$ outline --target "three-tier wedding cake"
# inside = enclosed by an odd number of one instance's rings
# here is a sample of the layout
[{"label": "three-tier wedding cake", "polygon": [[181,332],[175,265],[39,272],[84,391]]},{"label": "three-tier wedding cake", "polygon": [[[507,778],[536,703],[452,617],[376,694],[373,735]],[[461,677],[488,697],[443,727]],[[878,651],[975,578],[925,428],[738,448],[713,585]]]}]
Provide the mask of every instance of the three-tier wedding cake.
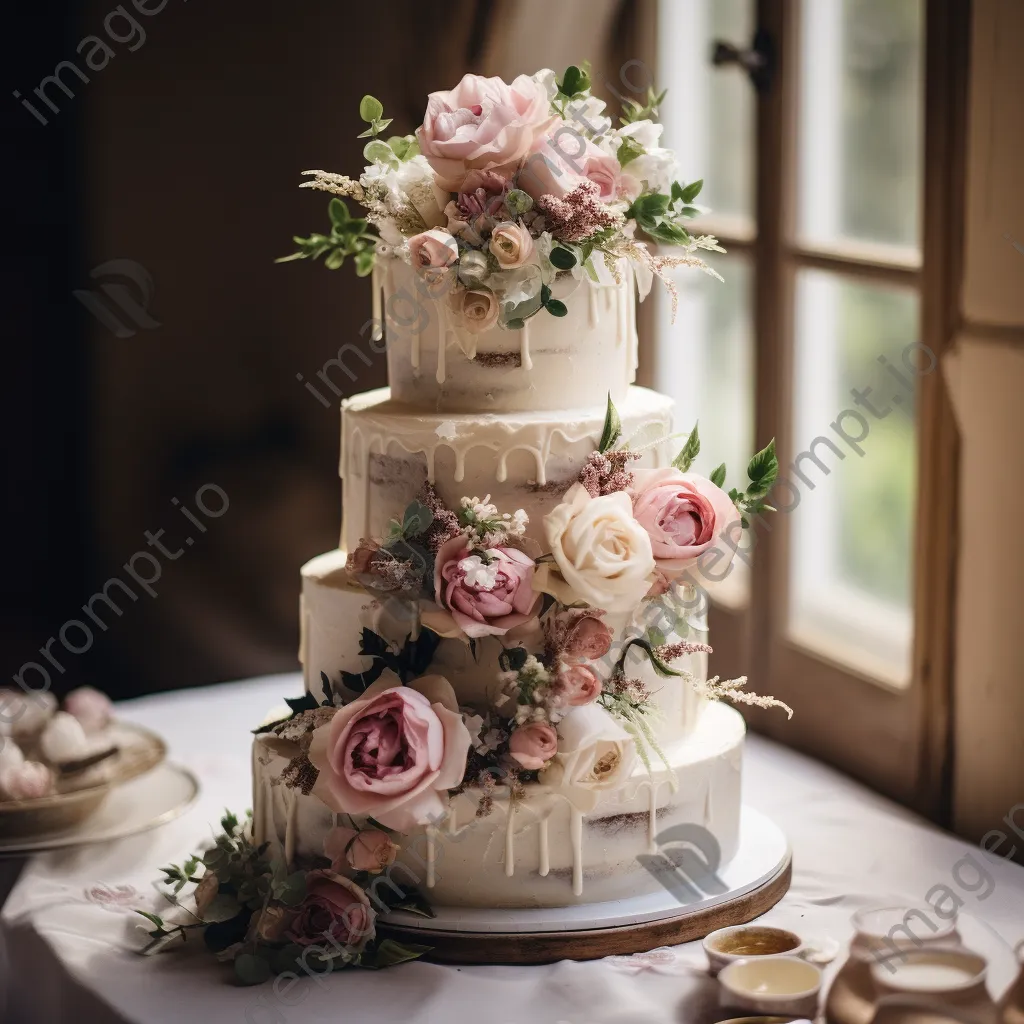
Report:
[{"label": "three-tier wedding cake", "polygon": [[[634,384],[638,360],[636,307],[659,277],[675,302],[674,268],[709,270],[699,252],[721,251],[713,237],[688,232],[701,182],[677,181],[675,156],[662,146],[654,91],[629,99],[616,126],[591,91],[587,67],[503,80],[468,75],[451,91],[433,93],[415,134],[385,136],[390,121],[372,95],[360,102],[367,166],[358,178],[311,170],[309,186],[329,193],[330,231],[297,238],[294,258],[322,259],[333,270],[349,260],[372,282],[373,315],[360,341],[342,345],[337,362],[386,351],[390,387],[348,398],[341,408],[342,529],[340,546],[302,567],[301,656],[306,691],[255,731],[252,821],[226,815],[213,847],[163,871],[172,904],[191,899],[187,917],[173,925],[152,913],[151,952],[197,928],[243,983],[258,983],[277,973],[389,966],[429,951],[395,925],[395,914],[419,913],[461,928],[466,915],[506,911],[553,928],[596,926],[627,898],[652,899],[664,882],[651,867],[660,837],[698,834],[715,865],[740,864],[742,717],[720,699],[772,706],[736,680],[707,679],[706,583],[724,579],[744,528],[761,513],[778,469],[772,443],[749,460],[743,485],[726,490],[724,464],[705,477],[689,471],[700,449],[697,428],[674,436],[672,400]],[[760,867],[738,879],[746,893],[763,873]],[[377,927],[387,913],[393,935]]]},{"label": "three-tier wedding cake", "polygon": [[[431,95],[423,126],[413,136],[377,138],[387,121],[372,96],[361,105],[372,164],[359,180],[313,171],[312,186],[360,201],[368,218],[353,218],[343,200],[331,200],[332,234],[296,239],[299,256],[324,256],[331,267],[351,255],[373,284],[372,348],[386,352],[390,386],[342,402],[340,473],[344,484],[341,547],[311,560],[302,570],[300,657],[308,696],[291,717],[257,736],[254,746],[254,838],[292,867],[325,858],[355,870],[403,869],[433,905],[520,908],[606,901],[658,889],[659,881],[643,865],[660,829],[697,824],[713,836],[723,863],[738,849],[743,718],[713,697],[755,698],[735,685],[707,679],[706,580],[723,578],[748,514],[759,513],[774,470],[771,449],[754,458],[746,491],[723,491],[724,466],[709,479],[689,472],[699,437],[673,442],[673,402],[633,383],[637,367],[636,301],[673,265],[703,266],[697,250],[718,247],[711,236],[692,237],[683,225],[701,184],[675,182],[673,155],[660,147],[654,96],[634,103],[616,129],[591,94],[586,69],[571,68],[559,81],[550,71],[505,82],[467,75],[456,89]],[[656,255],[650,243],[674,244],[673,256]]]}]

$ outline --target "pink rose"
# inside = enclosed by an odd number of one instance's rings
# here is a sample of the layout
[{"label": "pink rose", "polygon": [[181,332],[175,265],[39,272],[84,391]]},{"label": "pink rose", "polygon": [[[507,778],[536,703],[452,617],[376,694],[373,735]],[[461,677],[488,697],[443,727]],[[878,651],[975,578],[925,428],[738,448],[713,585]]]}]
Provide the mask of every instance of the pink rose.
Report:
[{"label": "pink rose", "polygon": [[70,692],[64,700],[64,709],[79,721],[86,733],[95,733],[107,726],[111,720],[113,711],[112,703],[106,695],[93,687],[83,686]]},{"label": "pink rose", "polygon": [[607,654],[612,642],[612,631],[598,616],[589,613],[581,614],[570,612],[559,613],[560,625],[563,631],[562,640],[565,655],[571,658],[579,658],[589,660],[596,660]]},{"label": "pink rose", "polygon": [[458,246],[454,237],[446,230],[439,228],[431,228],[409,239],[409,250],[413,267],[420,271],[438,271],[449,267],[458,260]]},{"label": "pink rose", "polygon": [[331,870],[314,870],[306,874],[306,895],[293,918],[284,930],[285,937],[302,946],[337,943],[356,951],[360,950],[375,935],[374,920],[375,916],[365,892],[351,881]]},{"label": "pink rose", "polygon": [[471,170],[494,171],[510,178],[520,162],[530,150],[538,134],[542,134],[552,121],[547,94],[542,85],[526,75],[519,76],[510,85],[498,78],[466,74],[454,90],[430,93],[423,123],[416,133],[421,152],[436,173],[438,185],[452,192],[460,192]]},{"label": "pink rose", "polygon": [[553,758],[557,751],[557,733],[551,725],[541,722],[532,722],[519,727],[512,732],[509,743],[509,753],[520,765],[528,770],[540,770]]},{"label": "pink rose", "polygon": [[332,862],[332,870],[339,873],[349,869],[378,873],[393,864],[399,849],[387,834],[377,829],[358,830],[337,825],[324,838],[324,853]]},{"label": "pink rose", "polygon": [[598,187],[600,200],[605,203],[639,193],[639,183],[630,176],[624,176],[617,158],[605,152],[572,126],[561,121],[548,136],[538,140],[517,179],[517,186],[537,200],[543,195],[551,195],[561,199],[585,180],[593,181]]},{"label": "pink rose", "polygon": [[[649,536],[657,566],[665,572],[676,573],[694,564],[740,517],[735,505],[726,493],[706,478],[669,467],[664,469],[640,469],[635,471],[632,491],[634,516]],[[732,545],[722,544],[725,562],[716,572],[722,571],[735,553]]]},{"label": "pink rose", "polygon": [[559,694],[561,701],[573,707],[577,707],[592,703],[600,695],[602,687],[600,681],[592,669],[582,664],[563,665],[558,674]]},{"label": "pink rose", "polygon": [[533,591],[532,584],[535,562],[517,548],[498,546],[481,553],[472,551],[465,536],[460,534],[440,546],[435,559],[435,601],[449,610],[457,628],[469,638],[505,634],[511,629],[524,623],[538,613],[543,598]]},{"label": "pink rose", "polygon": [[451,685],[442,676],[425,676],[404,687],[392,671],[387,671],[358,698],[338,709],[328,723],[314,730],[308,756],[320,772],[312,792],[334,811],[373,817],[389,828],[406,832],[417,826],[443,817],[447,809],[447,790],[461,784],[471,739],[459,712],[457,699]]}]

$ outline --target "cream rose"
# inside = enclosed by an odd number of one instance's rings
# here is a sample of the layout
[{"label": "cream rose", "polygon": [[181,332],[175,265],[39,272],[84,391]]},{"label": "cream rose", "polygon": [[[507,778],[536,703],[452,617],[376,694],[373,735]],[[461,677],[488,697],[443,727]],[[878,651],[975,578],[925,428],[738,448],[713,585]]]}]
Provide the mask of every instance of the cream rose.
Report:
[{"label": "cream rose", "polygon": [[513,268],[521,266],[529,260],[534,250],[534,242],[528,230],[520,224],[505,221],[493,229],[488,247],[502,268]]},{"label": "cream rose", "polygon": [[630,496],[623,491],[593,498],[582,485],[577,483],[565,495],[562,503],[544,518],[544,529],[558,572],[548,562],[539,565],[535,576],[534,589],[549,593],[562,603],[569,604],[579,601],[613,612],[625,612],[633,609],[647,593],[656,566],[648,533],[634,520]]},{"label": "cream rose", "polygon": [[450,297],[451,306],[459,322],[472,334],[481,333],[492,328],[497,322],[499,311],[498,300],[493,292],[482,289],[460,289],[453,292]]},{"label": "cream rose", "polygon": [[573,711],[558,724],[558,749],[550,766],[539,774],[539,781],[564,795],[574,807],[585,813],[591,812],[603,796],[621,788],[631,776],[638,761],[633,737],[600,705],[590,704]]}]

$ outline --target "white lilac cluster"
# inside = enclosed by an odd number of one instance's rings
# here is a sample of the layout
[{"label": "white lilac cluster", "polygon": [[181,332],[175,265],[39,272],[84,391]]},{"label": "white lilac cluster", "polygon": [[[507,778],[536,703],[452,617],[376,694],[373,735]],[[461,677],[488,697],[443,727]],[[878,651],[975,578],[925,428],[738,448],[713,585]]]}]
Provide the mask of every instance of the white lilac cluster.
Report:
[{"label": "white lilac cluster", "polygon": [[483,499],[476,497],[462,497],[458,514],[464,533],[472,548],[485,550],[507,544],[510,540],[523,537],[530,520],[525,510],[519,509],[512,513],[500,513],[487,494]]},{"label": "white lilac cluster", "polygon": [[[665,268],[684,264],[709,270],[696,253],[698,249],[720,250],[712,236],[691,237],[683,222],[701,212],[694,204],[702,182],[681,183],[675,153],[661,145],[663,128],[656,120],[659,98],[649,91],[646,103],[627,101],[621,125],[615,126],[602,101],[592,94],[588,68],[572,66],[559,77],[549,68],[511,82],[469,74],[453,89],[430,93],[422,124],[413,135],[376,137],[387,123],[378,100],[365,96],[359,112],[370,125],[364,155],[371,161],[357,180],[325,171],[311,171],[310,187],[355,199],[367,211],[365,219],[352,216],[341,199],[331,201],[332,233],[296,240],[300,248],[291,258],[321,258],[334,269],[351,254],[361,275],[370,272],[377,257],[399,258],[416,269],[426,294],[448,304],[466,355],[476,355],[475,335],[496,326],[515,330],[543,311],[560,318],[568,313],[564,300],[585,278],[608,284],[621,280],[624,267],[632,268],[643,299],[656,274],[672,288]],[[677,247],[677,255],[655,254],[649,244]]]}]

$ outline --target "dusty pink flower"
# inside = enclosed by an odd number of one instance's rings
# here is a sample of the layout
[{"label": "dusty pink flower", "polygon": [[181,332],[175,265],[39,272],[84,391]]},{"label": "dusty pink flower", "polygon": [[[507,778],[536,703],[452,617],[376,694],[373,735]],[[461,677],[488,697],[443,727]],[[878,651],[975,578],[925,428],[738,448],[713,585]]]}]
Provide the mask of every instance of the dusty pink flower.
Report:
[{"label": "dusty pink flower", "polygon": [[582,241],[601,229],[621,223],[623,217],[601,202],[599,185],[585,178],[563,198],[550,194],[543,195],[536,201],[537,209],[545,215],[549,229],[554,237],[567,241]]},{"label": "dusty pink flower", "polygon": [[410,238],[408,244],[413,267],[420,271],[435,271],[442,270],[454,264],[458,258],[458,245],[454,237],[446,230],[439,228],[431,228]]},{"label": "dusty pink flower", "polygon": [[557,751],[558,740],[556,731],[551,725],[541,722],[531,722],[517,728],[512,732],[509,743],[509,754],[526,770],[540,770],[552,759]]},{"label": "dusty pink flower", "polygon": [[[739,521],[739,512],[727,494],[705,477],[681,472],[673,468],[635,470],[632,491],[634,517],[648,534],[657,566],[664,572],[677,573],[695,563],[729,527]],[[715,571],[724,571],[735,551],[730,544],[723,544],[724,564]]]},{"label": "dusty pink flower", "polygon": [[436,173],[438,185],[451,192],[461,192],[472,170],[491,171],[510,177],[520,162],[530,151],[537,137],[545,132],[552,121],[546,91],[540,83],[525,75],[518,76],[510,85],[498,78],[467,74],[454,90],[430,93],[423,123],[416,133],[421,152]]},{"label": "dusty pink flower", "polygon": [[348,870],[378,873],[394,863],[399,848],[386,833],[377,829],[358,830],[336,825],[324,839],[324,853],[332,862],[332,870],[339,873]]},{"label": "dusty pink flower", "polygon": [[612,631],[598,616],[588,613],[580,615],[570,612],[560,613],[560,618],[564,617],[563,652],[567,657],[595,660],[604,656],[610,648],[612,640]]},{"label": "dusty pink flower", "polygon": [[370,573],[373,559],[381,546],[373,539],[361,538],[356,548],[348,554],[346,562],[346,570],[353,575],[365,575]]},{"label": "dusty pink flower", "polygon": [[302,946],[337,943],[353,950],[360,950],[375,934],[374,920],[375,916],[365,892],[350,880],[330,870],[315,870],[306,874],[306,895],[285,930],[285,937]]},{"label": "dusty pink flower", "polygon": [[199,917],[203,918],[214,898],[218,895],[220,882],[216,873],[208,869],[198,884],[193,894],[196,905],[196,911]]},{"label": "dusty pink flower", "polygon": [[285,941],[291,928],[298,917],[298,911],[284,906],[275,904],[256,911],[251,918],[246,937],[247,941],[261,941],[269,943],[275,943]]},{"label": "dusty pink flower", "polygon": [[438,551],[435,561],[435,600],[450,612],[457,628],[470,638],[504,634],[535,616],[543,598],[532,589],[535,562],[531,558],[516,548],[500,546],[488,549],[485,553],[474,553],[464,535],[460,534],[445,543]]},{"label": "dusty pink flower", "polygon": [[86,733],[95,733],[107,726],[112,719],[113,709],[112,703],[106,695],[93,687],[84,686],[75,689],[68,694],[64,702],[64,709],[79,721]]},{"label": "dusty pink flower", "polygon": [[458,785],[463,778],[470,741],[452,686],[442,676],[426,676],[403,686],[389,669],[358,698],[336,710],[329,722],[314,730],[308,755],[319,773],[312,792],[332,810],[372,817],[391,829],[406,831],[446,813],[448,790]]},{"label": "dusty pink flower", "polygon": [[592,669],[585,665],[579,664],[571,664],[562,666],[558,674],[558,690],[561,701],[573,707],[577,707],[592,703],[600,695],[602,687],[600,681]]}]

